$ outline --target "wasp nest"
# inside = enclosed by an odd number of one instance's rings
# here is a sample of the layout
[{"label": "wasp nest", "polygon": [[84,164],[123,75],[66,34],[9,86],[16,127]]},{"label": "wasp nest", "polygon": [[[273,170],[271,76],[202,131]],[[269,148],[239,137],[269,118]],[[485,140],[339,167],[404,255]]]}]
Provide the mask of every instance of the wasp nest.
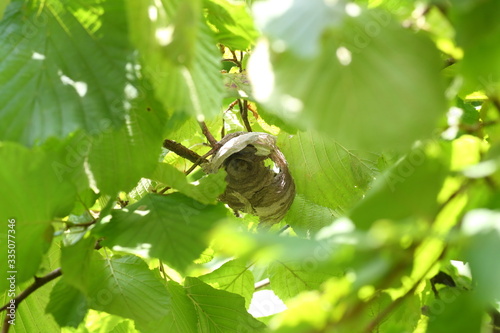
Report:
[{"label": "wasp nest", "polygon": [[278,223],[285,215],[292,203],[295,195],[295,185],[289,170],[285,157],[276,145],[276,138],[270,134],[255,132],[237,132],[225,136],[220,142],[221,146],[210,162],[205,167],[207,172],[214,173],[223,167],[227,173],[226,179],[227,185],[226,189],[219,199],[235,210],[259,216],[261,223],[266,224]]}]

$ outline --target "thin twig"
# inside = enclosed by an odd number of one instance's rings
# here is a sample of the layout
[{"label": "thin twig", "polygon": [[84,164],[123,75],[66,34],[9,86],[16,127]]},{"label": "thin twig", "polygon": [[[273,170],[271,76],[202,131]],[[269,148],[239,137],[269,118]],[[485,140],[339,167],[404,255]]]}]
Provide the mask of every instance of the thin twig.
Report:
[{"label": "thin twig", "polygon": [[211,147],[215,147],[217,143],[217,141],[213,136],[209,130],[205,122],[201,121],[199,124],[202,130],[202,132],[205,136],[209,142]]},{"label": "thin twig", "polygon": [[239,106],[240,114],[242,118],[244,124],[247,131],[248,132],[252,132],[252,130],[248,120],[248,105],[246,99],[243,103],[240,98],[237,101]]},{"label": "thin twig", "polygon": [[[58,268],[53,271],[42,277],[35,277],[35,281],[23,291],[13,299],[13,303],[16,311],[20,303],[35,291],[44,285],[62,275],[61,268]],[[10,323],[10,318],[7,313],[2,328],[2,333],[6,333],[9,331]],[[0,312],[6,310],[10,303],[10,300],[7,304],[0,308]]]},{"label": "thin twig", "polygon": [[232,61],[236,64],[239,69],[240,73],[242,70],[242,65],[241,60],[239,60],[235,52],[231,50],[230,51],[233,56],[233,59],[229,59]]},{"label": "thin twig", "polygon": [[243,102],[243,109],[241,112],[242,117],[245,127],[248,132],[252,132],[252,129],[248,119],[248,102],[249,101],[245,100]]}]

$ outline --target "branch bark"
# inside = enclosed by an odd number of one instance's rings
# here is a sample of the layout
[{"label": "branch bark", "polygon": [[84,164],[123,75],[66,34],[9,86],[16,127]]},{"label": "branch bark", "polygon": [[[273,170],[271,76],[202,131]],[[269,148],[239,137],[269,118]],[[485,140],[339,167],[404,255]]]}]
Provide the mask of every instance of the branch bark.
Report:
[{"label": "branch bark", "polygon": [[[35,277],[35,281],[18,295],[14,299],[15,308],[16,310],[20,303],[35,291],[49,282],[53,280],[62,275],[61,268],[58,268],[53,271],[42,277]],[[3,325],[1,333],[7,333],[9,330],[10,324],[9,322],[11,318],[6,314]],[[6,310],[10,303],[10,302],[0,308],[0,312]]]}]

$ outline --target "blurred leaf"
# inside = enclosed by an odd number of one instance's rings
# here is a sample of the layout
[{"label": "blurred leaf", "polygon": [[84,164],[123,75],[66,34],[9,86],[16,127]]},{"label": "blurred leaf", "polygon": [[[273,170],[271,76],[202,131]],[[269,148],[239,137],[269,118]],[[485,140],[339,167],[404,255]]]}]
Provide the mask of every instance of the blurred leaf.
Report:
[{"label": "blurred leaf", "polygon": [[245,1],[211,0],[205,0],[204,5],[206,12],[206,17],[208,21],[212,26],[215,31],[215,35],[217,42],[234,50],[246,50],[253,44],[258,35],[258,31],[255,29],[252,17],[250,15],[247,5]]},{"label": "blurred leaf", "polygon": [[131,25],[131,39],[140,51],[143,61],[144,71],[154,88],[156,95],[164,106],[188,113],[196,117],[212,117],[219,113],[222,99],[222,79],[220,73],[219,53],[211,31],[204,21],[200,0],[144,1],[127,0],[129,21]]},{"label": "blurred leaf", "polygon": [[19,284],[34,276],[37,271],[43,256],[49,248],[53,235],[53,228],[50,222],[57,216],[65,216],[71,211],[75,198],[75,188],[68,182],[60,178],[53,168],[51,161],[44,152],[39,149],[30,150],[14,143],[0,143],[0,184],[0,198],[0,218],[3,222],[0,228],[0,250],[7,255],[8,242],[16,244],[15,249],[15,261],[8,263],[14,267],[8,267],[7,257],[0,261],[0,292],[7,287],[7,271],[17,271],[16,280]]},{"label": "blurred leaf", "polygon": [[500,47],[497,42],[500,37],[500,22],[496,14],[500,11],[500,3],[494,0],[476,1],[464,1],[452,0],[453,5],[451,8],[451,18],[456,30],[456,37],[457,43],[464,51],[463,59],[459,64],[461,70],[466,80],[464,89],[468,93],[483,89],[490,94],[500,94],[500,65],[497,60],[500,56]]},{"label": "blurred leaf", "polygon": [[265,325],[251,316],[245,309],[245,301],[242,296],[225,291],[215,289],[196,278],[191,277],[187,277],[185,281],[185,288],[188,296],[194,304],[198,318],[198,327],[200,332],[264,332]]},{"label": "blurred leaf", "polygon": [[356,226],[363,229],[369,228],[372,223],[381,219],[401,220],[410,217],[419,217],[430,220],[438,213],[439,204],[437,198],[445,179],[448,174],[450,149],[449,145],[429,145],[416,147],[395,165],[381,175],[373,184],[373,188],[366,193],[366,197],[353,208],[350,215]]},{"label": "blurred leaf", "polygon": [[206,235],[215,223],[226,216],[226,211],[221,204],[217,205],[204,205],[179,193],[164,196],[151,194],[144,197],[138,202],[122,210],[114,211],[113,216],[109,223],[103,225],[102,229],[96,232],[106,238],[101,245],[111,247],[132,253],[136,253],[146,257],[154,257],[163,260],[173,268],[182,272],[200,255],[207,246]]},{"label": "blurred leaf", "polygon": [[125,75],[125,66],[131,51],[128,44],[127,31],[124,11],[120,1],[111,3],[94,0],[75,2],[41,1],[24,2],[20,1],[13,2],[0,24],[0,57],[3,61],[0,65],[0,106],[0,139],[20,142],[26,145],[33,145],[53,136],[63,138],[80,127],[93,135],[111,127],[121,126],[124,122],[124,103],[127,99],[123,91],[127,83]]},{"label": "blurred leaf", "polygon": [[[439,74],[442,66],[434,46],[426,37],[409,31],[397,24],[388,12],[377,10],[363,10],[355,5],[350,7],[356,14],[349,12],[338,2],[334,2],[336,20],[331,20],[319,27],[315,24],[310,26],[304,25],[302,21],[303,16],[295,12],[282,12],[276,7],[273,25],[285,20],[288,24],[282,29],[291,36],[278,42],[273,39],[272,31],[266,32],[272,40],[260,42],[251,56],[248,69],[254,97],[286,122],[301,128],[315,128],[350,147],[360,149],[407,149],[415,140],[430,137],[439,117],[445,110],[444,88]],[[300,42],[317,34],[323,30],[319,55],[306,59],[299,57],[300,53],[295,49],[299,45],[306,50],[311,49],[291,39],[294,28],[304,29]],[[300,8],[320,6],[316,11],[321,12],[321,6],[328,6],[322,2],[301,0],[293,2]],[[335,28],[327,29],[333,23]],[[393,52],[396,48],[401,52]]]},{"label": "blurred leaf", "polygon": [[307,261],[300,261],[302,262],[292,261],[287,262],[279,261],[274,261],[268,268],[268,272],[272,290],[284,301],[285,301],[295,296],[304,291],[318,289],[323,282],[332,276],[331,272],[323,271],[314,265]]},{"label": "blurred leaf", "polygon": [[197,277],[202,281],[217,289],[224,290],[243,296],[245,299],[245,306],[248,308],[254,292],[254,277],[252,273],[249,269],[251,265],[240,259],[236,259],[227,262],[217,269],[210,273]]},{"label": "blurred leaf", "polygon": [[166,289],[162,284],[149,269],[146,263],[141,259],[135,256],[130,255],[122,257],[105,258],[95,251],[91,264],[91,268],[88,273],[90,281],[87,293],[89,307],[94,309],[129,318],[139,323],[147,322],[157,320],[167,313],[169,302],[169,296]]},{"label": "blurred leaf", "polygon": [[440,289],[440,298],[433,299],[425,308],[429,318],[428,328],[426,332],[431,333],[448,333],[463,332],[478,333],[483,332],[481,325],[483,318],[482,308],[474,297],[470,292],[461,292],[455,288]]},{"label": "blurred leaf", "polygon": [[497,283],[500,278],[500,262],[495,254],[500,252],[500,212],[483,209],[477,209],[468,212],[464,217],[462,228],[462,233],[467,237],[465,241],[466,245],[463,250],[463,254],[470,265],[474,283],[476,284],[475,291],[479,300],[485,304],[500,299],[500,285]]},{"label": "blurred leaf", "polygon": [[317,0],[302,0],[294,1],[284,6],[280,0],[272,0],[268,1],[258,2],[253,6],[254,17],[257,24],[264,32],[267,35],[280,42],[275,44],[275,48],[288,47],[295,53],[301,56],[310,57],[319,53],[321,36],[326,27],[340,26],[345,15],[344,10],[346,3],[344,0],[328,2]]}]

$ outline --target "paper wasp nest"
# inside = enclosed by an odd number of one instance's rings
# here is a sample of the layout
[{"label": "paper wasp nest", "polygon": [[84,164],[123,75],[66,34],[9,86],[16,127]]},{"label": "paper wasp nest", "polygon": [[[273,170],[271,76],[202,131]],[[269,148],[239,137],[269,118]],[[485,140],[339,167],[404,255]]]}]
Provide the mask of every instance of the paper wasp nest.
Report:
[{"label": "paper wasp nest", "polygon": [[295,185],[291,175],[285,158],[276,145],[276,138],[270,134],[255,132],[238,132],[227,135],[220,141],[221,147],[204,169],[209,173],[215,173],[222,167],[226,170],[227,174],[226,178],[227,186],[225,191],[219,199],[235,210],[259,216],[262,224],[271,224],[279,222],[285,215],[292,203],[295,196]]}]

